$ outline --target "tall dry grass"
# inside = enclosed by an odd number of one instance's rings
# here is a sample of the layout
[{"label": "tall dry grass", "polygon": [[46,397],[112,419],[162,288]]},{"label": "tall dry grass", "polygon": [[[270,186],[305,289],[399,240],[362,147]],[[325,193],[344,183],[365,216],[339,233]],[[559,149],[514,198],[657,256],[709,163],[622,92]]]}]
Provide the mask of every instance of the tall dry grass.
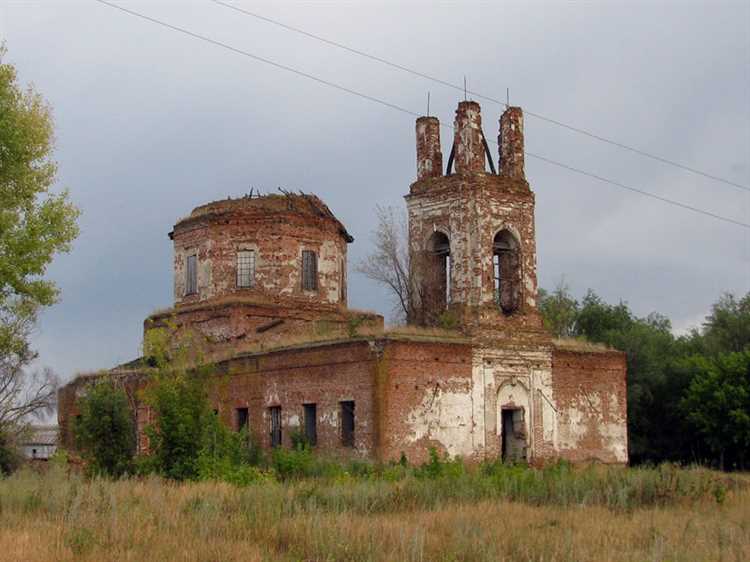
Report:
[{"label": "tall dry grass", "polygon": [[[394,482],[380,477],[356,478],[348,475],[280,482],[271,479],[243,488],[215,482],[177,484],[154,477],[122,481],[88,480],[54,466],[44,474],[25,471],[0,481],[0,560],[57,561],[75,560],[306,561],[342,560],[359,561],[579,561],[710,560],[741,561],[750,559],[750,491],[743,480],[714,473],[676,469],[591,469],[545,474],[532,471],[520,478],[498,471],[495,476],[466,473],[439,475],[433,478],[408,475]],[[496,497],[476,490],[501,485],[501,479],[516,483]],[[612,499],[619,494],[637,499],[619,504]],[[523,484],[525,478],[536,478],[537,484]],[[592,488],[590,495],[580,493],[584,486]],[[634,495],[632,487],[644,490]]]}]

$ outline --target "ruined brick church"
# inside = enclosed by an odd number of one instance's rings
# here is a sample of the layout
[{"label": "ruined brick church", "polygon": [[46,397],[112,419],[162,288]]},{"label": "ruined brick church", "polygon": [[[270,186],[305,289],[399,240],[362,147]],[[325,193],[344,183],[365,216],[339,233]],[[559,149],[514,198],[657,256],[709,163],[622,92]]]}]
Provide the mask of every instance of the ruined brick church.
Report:
[{"label": "ruined brick church", "polygon": [[[414,323],[451,329],[384,329],[381,315],[347,309],[347,245],[354,241],[344,226],[317,196],[291,193],[223,200],[200,206],[176,223],[169,235],[174,244],[174,307],[151,315],[144,323],[145,331],[168,326],[173,336],[197,334],[216,373],[207,381],[209,397],[222,421],[236,430],[247,428],[263,447],[290,446],[293,433],[303,434],[318,451],[383,461],[396,460],[403,454],[412,462],[424,462],[431,447],[445,454],[476,460],[500,458],[537,464],[554,459],[627,463],[625,355],[617,351],[553,339],[545,329],[538,309],[534,213],[535,197],[525,177],[522,109],[509,106],[499,119],[497,171],[483,131],[479,105],[471,100],[458,103],[449,157],[444,167],[438,118],[421,116],[416,123],[417,179],[406,194]],[[124,385],[132,398],[142,451],[148,447],[143,430],[153,416],[136,391],[149,383],[148,361],[141,359],[106,372]],[[63,443],[73,447],[72,422],[77,414],[77,400],[100,374],[81,376],[59,391],[59,421]]]}]

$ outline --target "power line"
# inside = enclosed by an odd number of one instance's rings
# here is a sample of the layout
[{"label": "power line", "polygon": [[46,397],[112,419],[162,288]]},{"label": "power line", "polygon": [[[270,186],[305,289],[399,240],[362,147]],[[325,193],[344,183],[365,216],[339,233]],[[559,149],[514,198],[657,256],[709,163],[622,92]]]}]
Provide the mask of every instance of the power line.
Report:
[{"label": "power line", "polygon": [[[501,105],[506,106],[507,102],[469,90],[462,86],[419,71],[318,35],[228,3],[221,0],[210,0],[211,2],[282,28],[322,42],[332,46],[411,74],[471,95],[475,97]],[[525,114],[574,132],[628,151],[664,164],[670,165],[691,173],[744,190],[750,191],[750,187],[645,151],[586,130],[528,110],[524,109]]]},{"label": "power line", "polygon": [[[93,0],[99,3],[128,14],[203,41],[229,50],[233,52],[309,79],[319,83],[413,116],[420,117],[419,113],[381,99],[338,84],[274,61],[185,29],[110,2],[106,0]],[[653,194],[559,162],[540,155],[526,152],[528,156],[582,175],[590,177],[676,206],[726,222],[750,229],[750,224],[745,223],[676,201]],[[450,128],[450,126],[443,124],[443,126]]]},{"label": "power line", "polygon": [[750,224],[745,223],[726,217],[674,200],[667,198],[603,177],[539,155],[527,152],[524,153],[529,156],[576,173],[596,179],[600,181],[670,204],[720,220],[750,229]]}]

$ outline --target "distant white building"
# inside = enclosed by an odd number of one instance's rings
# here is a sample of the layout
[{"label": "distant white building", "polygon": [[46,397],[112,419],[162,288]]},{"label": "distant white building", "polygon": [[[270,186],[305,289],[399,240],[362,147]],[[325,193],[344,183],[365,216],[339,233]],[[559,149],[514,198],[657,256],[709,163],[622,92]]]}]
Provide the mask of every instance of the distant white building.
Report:
[{"label": "distant white building", "polygon": [[55,452],[57,448],[58,438],[58,425],[51,426],[32,426],[29,436],[21,442],[21,450],[24,457],[30,460],[49,460]]}]

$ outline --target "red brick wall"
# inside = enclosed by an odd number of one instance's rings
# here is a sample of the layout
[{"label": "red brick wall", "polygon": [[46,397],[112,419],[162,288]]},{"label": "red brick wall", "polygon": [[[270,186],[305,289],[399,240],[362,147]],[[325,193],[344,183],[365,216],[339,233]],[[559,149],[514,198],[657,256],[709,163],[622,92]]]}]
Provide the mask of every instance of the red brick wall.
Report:
[{"label": "red brick wall", "polygon": [[[236,427],[236,408],[248,407],[251,432],[264,447],[270,447],[270,406],[282,406],[283,446],[291,446],[290,433],[294,430],[304,430],[304,403],[317,404],[317,423],[318,448],[330,452],[368,456],[374,452],[376,441],[376,427],[373,399],[375,390],[374,377],[376,358],[366,340],[339,343],[314,345],[264,354],[250,355],[219,364],[227,372],[227,376],[217,376],[211,392],[212,399],[223,421],[231,427]],[[340,428],[340,401],[355,401],[355,450],[342,446]]]},{"label": "red brick wall", "polygon": [[611,463],[627,463],[627,423],[626,366],[625,354],[618,352],[580,352],[557,349],[553,353],[553,396],[558,412],[559,433],[558,438],[559,453],[562,457],[575,462],[594,460]]},{"label": "red brick wall", "polygon": [[[346,304],[346,270],[347,244],[351,239],[340,222],[328,211],[326,206],[315,196],[270,195],[262,197],[219,201],[196,208],[190,216],[177,222],[171,235],[174,241],[175,303],[186,304],[229,295],[264,296],[287,302]],[[255,286],[251,288],[237,288],[236,283],[236,254],[238,250],[254,250],[256,258]],[[317,291],[303,290],[301,280],[302,250],[316,251],[318,258],[318,287]],[[198,294],[185,295],[186,259],[192,253],[197,253],[198,271]]]},{"label": "red brick wall", "polygon": [[[468,340],[428,341],[394,337],[382,339],[356,339],[308,345],[264,353],[247,354],[219,362],[209,384],[210,399],[225,424],[237,429],[237,408],[248,408],[251,433],[264,448],[270,447],[270,406],[281,406],[283,445],[291,446],[291,431],[304,429],[304,403],[317,404],[318,451],[383,460],[398,460],[402,453],[415,465],[428,460],[431,446],[443,454],[460,455],[470,461],[496,457],[500,453],[495,420],[500,406],[495,398],[504,376],[511,376],[517,368],[520,382],[530,371],[498,357],[485,367],[486,376],[477,378],[482,362]],[[535,416],[528,419],[535,437],[530,457],[535,463],[560,457],[576,462],[595,460],[611,463],[627,463],[625,360],[620,352],[584,352],[556,349],[552,353],[551,398],[557,416],[543,422],[557,425],[542,428],[542,398],[535,390]],[[71,424],[78,411],[76,399],[92,378],[85,378],[61,388],[58,415],[63,446],[73,447]],[[355,401],[355,448],[341,446],[341,401]],[[147,406],[136,403],[141,450],[147,446],[141,431],[151,419]],[[134,398],[143,379],[131,373],[120,379]]]},{"label": "red brick wall", "polygon": [[[472,359],[471,346],[466,343],[423,342],[388,340],[383,347],[378,373],[378,394],[380,439],[379,458],[384,461],[398,460],[403,452],[411,463],[421,463],[428,459],[429,447],[435,447],[440,453],[454,452],[445,447],[453,443],[446,436],[471,432],[471,425],[464,419],[459,421],[448,408],[446,397],[457,393],[466,395],[466,402],[470,403],[472,376]],[[432,417],[432,423],[425,424],[420,412]],[[471,418],[471,410],[463,410],[462,415]]]},{"label": "red brick wall", "polygon": [[[283,446],[291,446],[291,431],[304,429],[303,403],[317,403],[317,432],[319,449],[332,453],[369,457],[374,456],[377,436],[374,403],[377,355],[368,341],[352,340],[338,343],[316,344],[261,354],[250,354],[217,363],[208,383],[209,399],[224,423],[237,430],[236,408],[248,408],[250,430],[257,442],[265,448],[270,448],[270,406],[281,406]],[[94,380],[95,376],[75,380],[61,389],[59,395],[58,417],[63,446],[74,449],[72,425],[78,410],[77,399],[85,392],[85,386]],[[152,418],[149,408],[138,400],[139,396],[136,392],[146,380],[144,376],[134,377],[122,381],[135,400],[132,407],[137,413],[137,426],[139,430],[139,450],[144,451],[147,445],[142,431]],[[340,429],[341,401],[355,401],[355,448],[342,447]]]}]

